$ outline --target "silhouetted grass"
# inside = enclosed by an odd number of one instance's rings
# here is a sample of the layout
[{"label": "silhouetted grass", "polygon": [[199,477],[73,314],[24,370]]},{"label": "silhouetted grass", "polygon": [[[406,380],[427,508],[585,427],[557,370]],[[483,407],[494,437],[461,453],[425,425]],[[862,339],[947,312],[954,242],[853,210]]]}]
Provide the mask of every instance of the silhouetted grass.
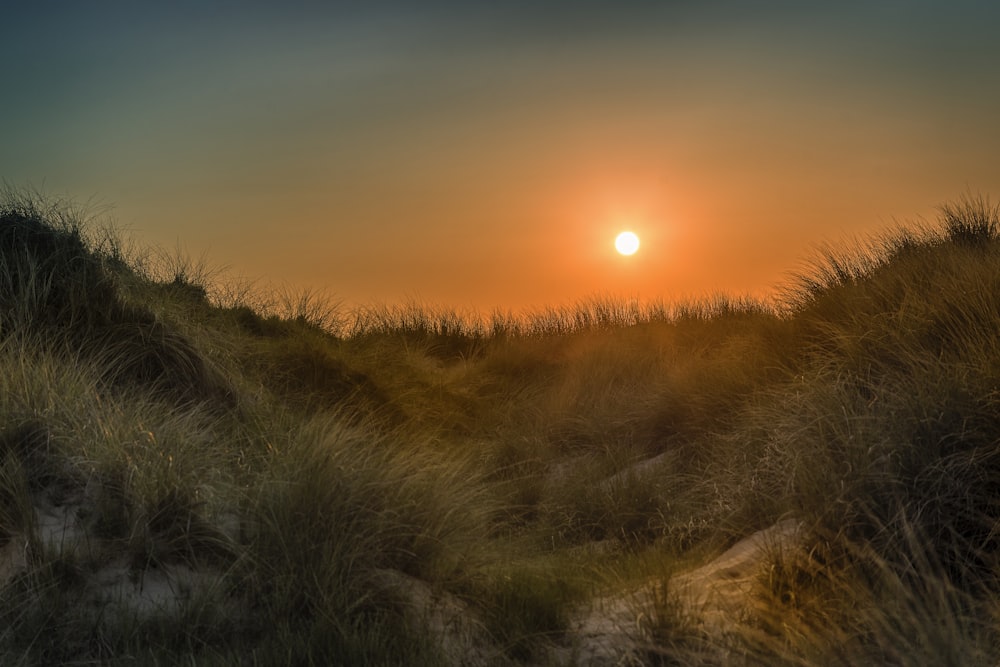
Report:
[{"label": "silhouetted grass", "polygon": [[[663,584],[655,618],[644,620],[649,664],[993,664],[997,659],[996,605],[1000,510],[1000,212],[985,199],[970,197],[942,207],[939,227],[903,228],[843,250],[823,249],[774,304],[724,295],[676,305],[604,297],[528,313],[471,313],[416,304],[347,310],[317,293],[270,292],[246,281],[229,284],[202,259],[141,249],[65,207],[8,191],[0,205],[0,651],[4,663],[439,664],[467,650],[468,661],[501,664],[553,660],[552,647],[572,644],[575,609],[610,581],[649,577],[790,515],[808,527],[804,545],[774,554],[754,593],[762,603],[722,637],[707,633]],[[441,607],[465,610],[460,634],[416,590]]]}]

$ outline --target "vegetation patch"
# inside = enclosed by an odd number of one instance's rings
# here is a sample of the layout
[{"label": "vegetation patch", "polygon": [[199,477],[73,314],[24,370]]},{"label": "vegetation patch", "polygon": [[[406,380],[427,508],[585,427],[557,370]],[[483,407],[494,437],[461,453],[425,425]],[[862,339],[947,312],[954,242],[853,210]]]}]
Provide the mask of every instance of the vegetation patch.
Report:
[{"label": "vegetation patch", "polygon": [[[1000,208],[972,197],[942,207],[940,225],[904,228],[852,248],[822,250],[773,304],[724,296],[674,306],[603,298],[533,313],[481,315],[419,305],[343,311],[317,294],[289,295],[235,283],[184,256],[138,248],[65,206],[9,191],[0,200],[0,655],[3,664],[616,664],[921,665],[998,663],[1000,540]],[[715,576],[714,598],[699,587]]]}]

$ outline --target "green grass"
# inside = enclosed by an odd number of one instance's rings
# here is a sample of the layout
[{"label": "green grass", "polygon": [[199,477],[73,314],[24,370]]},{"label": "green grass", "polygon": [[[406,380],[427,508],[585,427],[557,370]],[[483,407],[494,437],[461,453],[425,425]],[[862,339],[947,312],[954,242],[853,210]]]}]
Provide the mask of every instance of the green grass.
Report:
[{"label": "green grass", "polygon": [[[573,652],[573,614],[593,596],[661,579],[641,658],[650,664],[995,664],[1000,658],[997,604],[1000,538],[1000,210],[981,197],[942,206],[940,225],[903,228],[851,248],[822,250],[774,303],[722,296],[676,305],[604,298],[528,313],[469,313],[415,304],[346,311],[319,293],[270,291],[252,283],[228,282],[204,260],[143,248],[63,203],[8,190],[0,201],[0,653],[3,664],[442,664],[467,649],[484,664],[550,664]],[[706,632],[671,593],[666,573],[697,565],[726,544],[790,515],[804,522],[806,538],[800,547],[773,553],[753,592],[760,604],[722,637]],[[440,615],[413,591],[463,613],[462,631],[434,626]]]}]

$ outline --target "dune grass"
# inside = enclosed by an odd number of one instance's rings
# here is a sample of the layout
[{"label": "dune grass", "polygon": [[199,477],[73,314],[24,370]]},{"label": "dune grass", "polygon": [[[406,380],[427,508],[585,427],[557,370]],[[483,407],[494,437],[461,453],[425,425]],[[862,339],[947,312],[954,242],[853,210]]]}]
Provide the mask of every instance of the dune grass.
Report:
[{"label": "dune grass", "polygon": [[[725,296],[672,306],[603,298],[526,314],[475,314],[413,304],[346,312],[317,293],[272,292],[248,283],[228,284],[202,260],[144,249],[64,205],[23,193],[5,192],[0,207],[0,655],[8,664],[447,664],[461,645],[482,664],[559,664],[552,647],[571,645],[573,611],[607,589],[659,575],[663,584],[643,655],[648,664],[994,664],[1000,657],[996,604],[1000,507],[1000,211],[985,199],[967,198],[942,207],[940,225],[904,228],[844,250],[823,249],[774,304]],[[756,588],[759,609],[722,638],[706,633],[672,597],[664,574],[789,515],[803,521],[807,537],[797,549],[774,553]],[[462,609],[463,623],[450,627],[412,591],[425,589],[441,608]]]}]

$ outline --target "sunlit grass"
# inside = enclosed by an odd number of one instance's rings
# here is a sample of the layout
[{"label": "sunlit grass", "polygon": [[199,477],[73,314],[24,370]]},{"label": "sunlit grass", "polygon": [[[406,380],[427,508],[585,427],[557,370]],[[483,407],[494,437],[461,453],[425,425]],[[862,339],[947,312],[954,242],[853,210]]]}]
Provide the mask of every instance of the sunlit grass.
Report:
[{"label": "sunlit grass", "polygon": [[[636,626],[645,634],[640,658],[651,664],[993,664],[1000,658],[996,603],[1000,472],[1000,244],[997,206],[973,197],[942,207],[940,227],[909,227],[842,250],[823,249],[775,303],[725,295],[672,305],[606,297],[525,313],[476,313],[418,304],[346,310],[320,293],[279,291],[225,278],[204,260],[142,248],[65,206],[28,194],[7,192],[0,206],[0,581],[0,656],[5,664],[144,661],[153,664],[418,664],[551,662],[574,654],[574,621],[592,598],[659,580],[653,607]],[[709,632],[671,591],[669,575],[705,560],[724,546],[791,515],[808,528],[804,544],[771,553],[753,593],[759,604],[722,636]]]}]

